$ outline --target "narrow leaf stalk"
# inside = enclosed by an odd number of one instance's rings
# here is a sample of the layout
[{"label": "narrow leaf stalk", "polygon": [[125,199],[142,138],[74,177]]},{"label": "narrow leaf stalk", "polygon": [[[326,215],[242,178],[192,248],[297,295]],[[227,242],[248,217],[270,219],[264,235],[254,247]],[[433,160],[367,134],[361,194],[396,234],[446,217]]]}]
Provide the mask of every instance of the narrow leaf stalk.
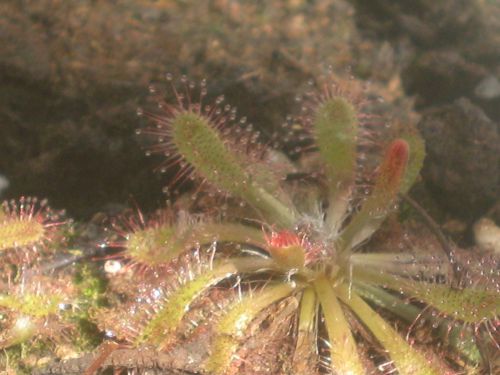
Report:
[{"label": "narrow leaf stalk", "polygon": [[321,305],[324,316],[330,344],[330,353],[332,370],[340,374],[357,374],[361,375],[365,373],[363,366],[356,348],[356,343],[352,335],[350,327],[345,317],[340,304],[330,282],[327,278],[322,276],[315,281],[314,287]]}]

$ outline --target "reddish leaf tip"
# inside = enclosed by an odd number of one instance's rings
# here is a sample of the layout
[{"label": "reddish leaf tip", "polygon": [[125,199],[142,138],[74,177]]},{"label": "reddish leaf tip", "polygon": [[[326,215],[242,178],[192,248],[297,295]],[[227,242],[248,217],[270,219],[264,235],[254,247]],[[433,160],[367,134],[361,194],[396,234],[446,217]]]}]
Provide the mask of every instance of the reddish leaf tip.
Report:
[{"label": "reddish leaf tip", "polygon": [[385,180],[385,186],[391,189],[398,188],[409,158],[409,145],[404,139],[396,139],[389,145],[383,162],[381,166],[380,174]]}]

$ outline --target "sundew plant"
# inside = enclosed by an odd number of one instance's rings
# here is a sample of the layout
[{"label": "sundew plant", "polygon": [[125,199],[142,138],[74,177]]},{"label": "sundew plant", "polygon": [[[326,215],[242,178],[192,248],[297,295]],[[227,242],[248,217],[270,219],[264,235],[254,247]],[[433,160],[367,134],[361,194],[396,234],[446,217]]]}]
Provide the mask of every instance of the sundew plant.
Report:
[{"label": "sundew plant", "polygon": [[[385,142],[380,142],[381,119],[366,113],[363,92],[354,82],[323,84],[319,90],[308,92],[301,101],[302,112],[289,126],[298,130],[286,135],[297,153],[293,161],[271,147],[259,142],[259,135],[245,119],[237,120],[235,110],[220,97],[212,104],[205,104],[206,82],[202,81],[197,92],[194,84],[182,76],[180,90],[170,83],[175,99],[170,103],[152,88],[156,109],[138,111],[149,119],[151,125],[139,131],[157,140],[149,151],[163,155],[166,159],[159,169],[178,168],[174,183],[193,181],[197,189],[193,195],[170,206],[151,220],[130,217],[127,225],[115,225],[121,234],[123,253],[133,274],[156,279],[145,288],[152,303],[133,327],[125,320],[107,326],[115,335],[135,345],[151,344],[167,352],[183,341],[198,342],[196,358],[201,372],[211,374],[248,373],[311,373],[364,374],[368,372],[411,374],[460,373],[458,369],[440,358],[439,352],[406,340],[388,315],[413,324],[425,315],[454,350],[458,351],[470,368],[481,361],[476,338],[489,340],[496,347],[495,335],[498,324],[498,272],[490,261],[482,269],[463,270],[455,254],[432,255],[414,248],[382,253],[370,247],[370,238],[397,207],[398,196],[407,192],[418,176],[424,157],[424,144],[414,129],[401,127],[398,135]],[[133,303],[124,309],[136,311],[141,304]],[[101,316],[117,316],[110,310]]]},{"label": "sundew plant", "polygon": [[[22,266],[0,298],[0,307],[12,323],[3,325],[11,341],[3,340],[2,347],[51,336],[41,329],[19,330],[19,318],[45,328],[44,323],[57,321],[60,328],[69,312],[59,312],[68,299],[79,300],[87,318],[121,349],[138,350],[145,348],[170,355],[169,368],[203,374],[391,374],[414,375],[487,373],[495,370],[493,358],[498,350],[499,279],[498,262],[494,255],[471,258],[458,249],[427,249],[423,239],[384,244],[384,230],[398,221],[398,203],[417,179],[425,154],[423,141],[412,126],[388,126],[382,118],[369,114],[365,91],[353,81],[327,80],[313,88],[299,101],[302,112],[286,124],[278,142],[264,142],[245,118],[237,119],[236,110],[220,97],[211,104],[207,99],[206,81],[196,84],[182,77],[179,88],[170,75],[166,77],[174,100],[169,100],[152,87],[154,108],[139,110],[148,125],[138,131],[154,141],[148,152],[163,155],[162,171],[175,171],[170,187],[192,186],[154,214],[129,213],[113,220],[105,245],[110,251],[105,269],[109,282],[105,306],[73,295],[70,289],[61,291],[59,300],[42,301],[43,291],[21,294]],[[28,224],[35,214],[14,214],[6,207],[0,218],[0,246],[3,253],[45,242],[56,221],[37,219],[35,224]],[[130,355],[129,362],[114,360],[114,368],[164,368],[159,358],[147,365]],[[89,365],[88,374],[112,365],[104,358],[114,356],[110,350]],[[280,149],[294,150],[288,155]]]}]

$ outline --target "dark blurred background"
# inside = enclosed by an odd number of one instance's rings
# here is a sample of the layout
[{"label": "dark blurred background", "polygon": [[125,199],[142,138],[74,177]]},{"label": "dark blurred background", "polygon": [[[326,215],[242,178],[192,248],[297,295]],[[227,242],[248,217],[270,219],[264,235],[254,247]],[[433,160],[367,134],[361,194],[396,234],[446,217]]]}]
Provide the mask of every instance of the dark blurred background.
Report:
[{"label": "dark blurred background", "polygon": [[164,198],[161,190],[169,178],[152,172],[159,161],[144,157],[144,141],[133,132],[144,121],[137,118],[136,109],[146,101],[149,83],[164,82],[165,73],[186,74],[195,81],[207,77],[211,96],[222,95],[266,135],[274,133],[288,113],[297,113],[295,95],[303,93],[309,79],[322,73],[329,64],[339,76],[351,75],[371,82],[371,89],[386,99],[384,105],[392,115],[416,122],[427,142],[427,158],[421,182],[413,192],[441,222],[458,220],[462,232],[483,215],[497,215],[494,208],[499,199],[500,143],[500,1],[484,0],[371,0],[179,1],[153,0],[131,1],[4,0],[0,4],[0,193],[2,199],[30,195],[49,198],[52,206],[65,209],[76,219],[87,219],[97,212],[117,209],[133,201],[146,210],[159,206]]}]

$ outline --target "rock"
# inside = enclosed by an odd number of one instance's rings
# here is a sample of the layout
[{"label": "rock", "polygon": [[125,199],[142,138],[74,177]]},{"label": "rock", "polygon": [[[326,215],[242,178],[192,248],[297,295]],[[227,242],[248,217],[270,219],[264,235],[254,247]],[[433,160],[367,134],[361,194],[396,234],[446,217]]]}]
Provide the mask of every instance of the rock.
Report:
[{"label": "rock", "polygon": [[385,0],[352,0],[357,12],[356,16],[359,27],[381,35],[386,38],[393,39],[403,36],[409,38],[416,44],[425,48],[454,43],[460,43],[472,36],[484,27],[484,23],[481,4],[475,0],[443,0],[439,1],[425,0],[415,0],[410,2]]},{"label": "rock", "polygon": [[141,149],[144,138],[134,136],[134,130],[141,125],[135,110],[147,102],[149,83],[155,84],[160,92],[170,92],[169,100],[174,99],[164,76],[168,71],[178,78],[185,73],[195,82],[208,78],[207,104],[222,94],[268,138],[275,132],[285,115],[296,108],[295,95],[307,90],[307,80],[324,72],[320,63],[326,62],[341,73],[353,64],[353,51],[366,47],[359,40],[354,23],[352,6],[345,0],[315,2],[305,13],[303,5],[282,1],[258,5],[230,1],[192,2],[127,1],[118,5],[107,2],[39,0],[28,4],[14,1],[0,2],[0,130],[0,172],[11,182],[1,197],[7,199],[25,195],[34,195],[49,199],[52,207],[65,207],[71,217],[88,220],[95,212],[105,210],[109,203],[125,204],[131,197],[142,209],[151,210],[164,199],[161,190],[170,177],[154,175],[152,169],[164,160],[148,160]]},{"label": "rock", "polygon": [[474,90],[474,94],[479,98],[484,99],[492,99],[500,97],[500,82],[497,77],[490,75],[485,78],[476,86]]},{"label": "rock", "polygon": [[450,50],[446,51],[439,50],[424,53],[418,58],[413,61],[402,73],[402,80],[406,92],[411,95],[416,95],[416,106],[420,108],[439,104],[443,104],[462,97],[469,97],[473,95],[474,90],[481,81],[487,76],[488,72],[484,67],[475,63],[468,61],[455,51]]},{"label": "rock", "polygon": [[467,99],[462,98],[449,105],[442,106],[425,112],[418,126],[426,142],[427,157],[422,171],[426,183],[439,202],[447,209],[468,221],[474,221],[498,199],[500,188],[500,137],[498,125],[491,121],[480,108],[473,104]]},{"label": "rock", "polygon": [[492,251],[497,254],[500,254],[500,227],[495,224],[491,219],[486,218],[482,218],[476,222],[473,227],[474,235],[476,243],[480,248],[486,251]]}]

